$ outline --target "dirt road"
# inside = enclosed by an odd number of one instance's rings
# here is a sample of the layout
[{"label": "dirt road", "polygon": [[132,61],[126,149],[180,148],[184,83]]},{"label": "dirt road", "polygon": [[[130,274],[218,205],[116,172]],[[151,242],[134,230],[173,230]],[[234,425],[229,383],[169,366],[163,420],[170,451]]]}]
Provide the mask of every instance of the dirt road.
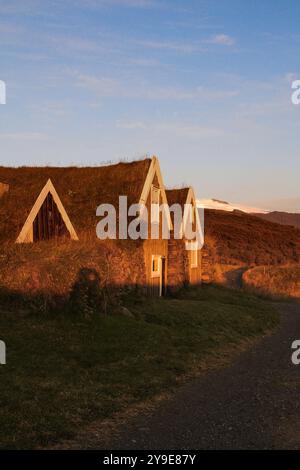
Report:
[{"label": "dirt road", "polygon": [[278,304],[282,318],[281,325],[273,335],[264,338],[251,349],[240,356],[229,366],[223,369],[213,371],[181,387],[170,400],[164,402],[152,413],[134,417],[121,427],[119,434],[109,442],[110,448],[121,449],[258,449],[285,448],[300,448],[300,366],[293,365],[291,361],[291,343],[296,339],[300,339],[300,304]]}]

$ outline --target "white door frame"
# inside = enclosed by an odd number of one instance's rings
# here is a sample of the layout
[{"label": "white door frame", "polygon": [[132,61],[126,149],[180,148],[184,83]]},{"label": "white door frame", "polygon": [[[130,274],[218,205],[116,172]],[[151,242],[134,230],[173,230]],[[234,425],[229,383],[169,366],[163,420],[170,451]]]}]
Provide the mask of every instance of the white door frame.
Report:
[{"label": "white door frame", "polygon": [[[165,260],[165,257],[161,255],[152,255],[151,270],[151,278],[158,278],[159,276],[159,297],[163,296],[162,295],[163,283],[163,274],[162,269],[163,261],[162,263],[163,257]],[[153,262],[154,258],[158,259],[158,270],[157,272],[153,272],[152,270]]]}]

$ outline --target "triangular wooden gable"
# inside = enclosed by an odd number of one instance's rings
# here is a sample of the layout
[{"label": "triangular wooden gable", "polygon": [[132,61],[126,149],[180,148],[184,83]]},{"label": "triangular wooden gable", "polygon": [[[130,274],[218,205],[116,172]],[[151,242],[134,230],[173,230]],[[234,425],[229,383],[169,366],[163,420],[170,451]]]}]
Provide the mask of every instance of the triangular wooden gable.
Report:
[{"label": "triangular wooden gable", "polygon": [[79,240],[75,230],[59,197],[51,180],[49,179],[44,187],[40,193],[27,218],[25,223],[15,243],[29,243],[33,241],[33,225],[34,221],[42,206],[49,193],[51,194],[60,214],[65,225],[69,233],[72,240]]},{"label": "triangular wooden gable", "polygon": [[194,244],[195,248],[197,250],[202,248],[204,243],[204,226],[203,228],[204,220],[202,221],[201,222],[197,206],[197,201],[195,196],[194,189],[190,186],[185,203],[183,215],[183,221],[181,229],[183,234],[183,230],[187,224],[189,212],[187,209],[186,205],[194,205],[196,209],[195,213],[196,215],[196,225],[197,231],[200,235],[199,236],[199,240],[201,241],[193,242],[186,242],[187,244],[189,243]]},{"label": "triangular wooden gable", "polygon": [[161,191],[162,201],[166,209],[166,216],[169,230],[173,229],[172,228],[172,224],[170,212],[166,194],[159,163],[157,157],[153,156],[149,170],[146,178],[140,198],[139,203],[140,204],[146,205],[151,189],[155,176],[156,176],[159,184],[159,188]]}]

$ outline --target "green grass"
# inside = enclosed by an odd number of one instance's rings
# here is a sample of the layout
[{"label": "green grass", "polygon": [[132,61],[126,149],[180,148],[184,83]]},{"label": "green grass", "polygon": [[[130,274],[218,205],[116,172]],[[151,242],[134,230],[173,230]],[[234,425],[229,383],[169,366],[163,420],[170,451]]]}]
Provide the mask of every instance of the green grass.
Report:
[{"label": "green grass", "polygon": [[127,298],[123,301],[136,318],[120,316],[97,316],[88,320],[62,312],[58,314],[35,314],[0,310],[0,338],[7,343],[7,365],[0,367],[0,448],[30,448],[47,445],[72,436],[84,426],[94,420],[109,417],[115,412],[146,399],[175,385],[179,377],[194,371],[210,357],[218,361],[226,347],[239,344],[242,340],[260,335],[277,324],[278,318],[268,302],[249,295],[214,287],[204,287],[200,289],[184,290],[175,298],[157,299]]}]

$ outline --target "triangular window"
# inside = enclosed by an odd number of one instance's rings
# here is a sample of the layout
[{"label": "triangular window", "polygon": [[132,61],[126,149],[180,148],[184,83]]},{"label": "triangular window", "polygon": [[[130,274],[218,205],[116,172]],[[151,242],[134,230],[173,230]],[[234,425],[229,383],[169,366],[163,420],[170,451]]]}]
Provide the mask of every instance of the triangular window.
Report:
[{"label": "triangular window", "polygon": [[51,193],[49,192],[33,222],[33,242],[47,240],[60,237],[70,235],[55,202]]}]

